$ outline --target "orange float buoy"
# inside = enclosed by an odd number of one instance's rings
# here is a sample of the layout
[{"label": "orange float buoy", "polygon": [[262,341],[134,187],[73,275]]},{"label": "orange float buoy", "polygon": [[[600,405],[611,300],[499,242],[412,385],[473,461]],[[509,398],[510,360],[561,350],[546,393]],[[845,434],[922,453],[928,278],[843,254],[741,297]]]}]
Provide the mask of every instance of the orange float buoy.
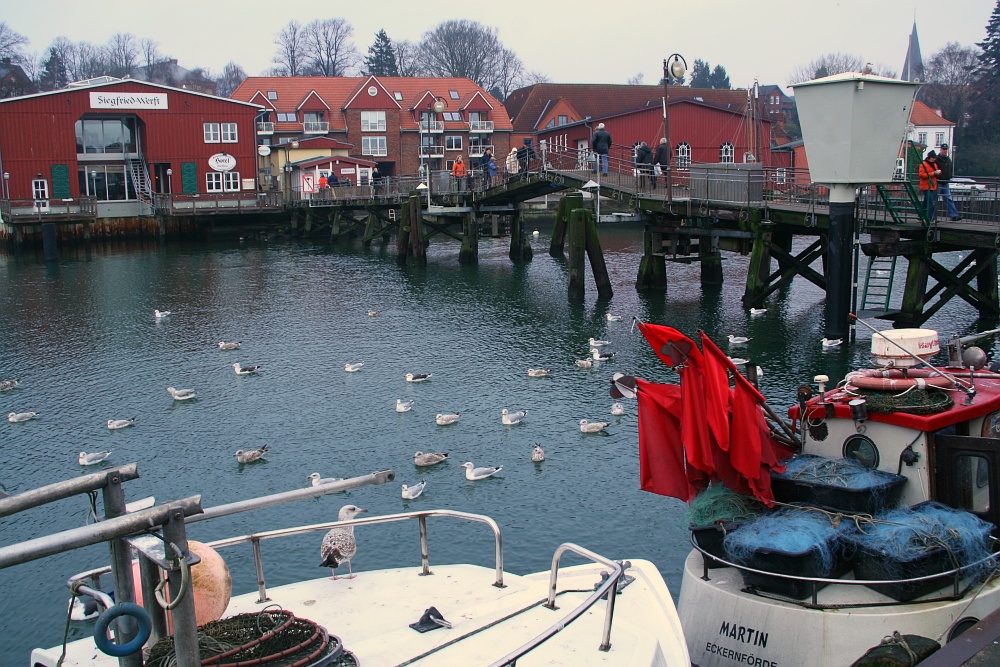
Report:
[{"label": "orange float buoy", "polygon": [[[206,544],[195,541],[188,541],[188,549],[202,560],[191,568],[191,584],[195,607],[196,623],[200,626],[206,623],[220,619],[228,606],[232,591],[231,575],[225,562],[218,552]],[[136,602],[142,605],[142,593],[138,583],[140,579],[138,562],[133,560],[133,577],[136,583]],[[168,632],[172,632],[172,622],[168,613]]]}]

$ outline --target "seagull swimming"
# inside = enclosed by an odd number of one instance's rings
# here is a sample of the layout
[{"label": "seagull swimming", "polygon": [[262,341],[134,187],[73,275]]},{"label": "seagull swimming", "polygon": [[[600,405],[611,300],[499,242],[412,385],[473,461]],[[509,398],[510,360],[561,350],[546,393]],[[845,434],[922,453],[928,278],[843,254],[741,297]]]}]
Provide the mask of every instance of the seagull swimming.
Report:
[{"label": "seagull swimming", "polygon": [[450,458],[448,453],[424,453],[420,451],[416,451],[414,455],[414,463],[416,466],[425,467],[435,465]]},{"label": "seagull swimming", "polygon": [[110,430],[115,430],[125,428],[133,425],[137,417],[133,417],[131,418],[114,420],[112,419],[107,420],[107,428]]},{"label": "seagull swimming", "polygon": [[193,389],[176,389],[172,387],[168,387],[167,390],[176,401],[182,401],[192,399],[196,397],[196,391]]},{"label": "seagull swimming", "polygon": [[588,357],[588,358],[577,360],[575,360],[575,364],[580,368],[587,369],[591,368],[593,364],[593,359]]},{"label": "seagull swimming", "polygon": [[363,367],[364,363],[362,360],[358,362],[351,362],[345,363],[344,367],[345,371],[351,373],[359,371]]},{"label": "seagull swimming", "polygon": [[[332,571],[331,579],[352,579],[356,576],[352,573],[350,561],[356,553],[356,545],[353,526],[332,528],[324,537],[321,544],[320,553],[323,559],[319,567],[330,567]],[[367,511],[354,505],[346,505],[340,509],[338,521],[348,521]],[[345,577],[337,577],[335,573],[337,567],[346,561],[350,574]]]},{"label": "seagull swimming", "polygon": [[461,467],[465,468],[465,475],[467,480],[474,481],[485,479],[494,475],[503,469],[503,466],[491,467],[475,467],[471,461],[463,464]]},{"label": "seagull swimming", "polygon": [[435,417],[436,424],[441,426],[453,424],[459,420],[460,413],[438,413]]},{"label": "seagull swimming", "polygon": [[374,309],[371,309],[367,310],[367,315],[370,317],[377,317],[380,313],[380,311]]},{"label": "seagull swimming", "polygon": [[341,478],[322,478],[318,472],[313,472],[306,478],[311,480],[312,486],[319,486],[323,484],[331,483],[344,480]]},{"label": "seagull swimming", "polygon": [[752,316],[756,316],[761,315],[767,312],[767,308],[749,308],[749,312]]},{"label": "seagull swimming", "polygon": [[170,311],[161,311],[157,309],[154,309],[154,317],[157,319],[162,319],[168,317],[173,313]]},{"label": "seagull swimming", "polygon": [[841,345],[844,339],[828,339],[824,337],[821,340],[822,345],[824,348],[835,347]]},{"label": "seagull swimming", "polygon": [[604,346],[611,345],[611,341],[607,340],[602,340],[591,337],[589,339],[589,343],[592,348]]},{"label": "seagull swimming", "polygon": [[233,341],[229,342],[225,341],[219,341],[218,344],[219,349],[225,351],[239,349],[242,343],[238,341]]},{"label": "seagull swimming", "polygon": [[7,391],[13,389],[17,387],[21,384],[17,379],[13,379],[11,380],[5,380],[0,383],[0,391]]},{"label": "seagull swimming", "polygon": [[261,365],[253,365],[243,366],[238,362],[233,362],[233,369],[237,375],[247,375],[256,373],[257,371],[261,369]]},{"label": "seagull swimming", "polygon": [[526,410],[511,412],[506,408],[501,411],[502,423],[505,425],[516,425],[521,423],[527,414]]},{"label": "seagull swimming", "polygon": [[412,374],[412,372],[405,374],[406,381],[411,383],[427,381],[433,375],[429,373]]},{"label": "seagull swimming", "polygon": [[728,338],[730,345],[742,345],[747,343],[747,342],[752,339],[744,336],[736,336],[729,333]]},{"label": "seagull swimming", "polygon": [[10,412],[8,415],[8,421],[12,423],[16,423],[23,422],[30,420],[39,415],[35,412],[26,412],[20,413]]},{"label": "seagull swimming", "polygon": [[610,359],[616,355],[612,352],[602,352],[597,348],[595,347],[590,350],[592,354],[592,359],[598,361],[605,361]]},{"label": "seagull swimming", "polygon": [[401,498],[408,500],[413,500],[419,497],[424,491],[426,483],[423,479],[421,482],[409,488],[406,484],[402,484]]},{"label": "seagull swimming", "polygon": [[253,462],[262,459],[268,449],[268,445],[266,444],[257,449],[246,451],[240,449],[235,452],[234,455],[240,464],[244,464]]},{"label": "seagull swimming", "polygon": [[583,433],[595,433],[603,431],[611,423],[605,422],[589,422],[585,419],[581,419],[579,423],[580,425],[580,431]]},{"label": "seagull swimming", "polygon": [[611,414],[615,416],[624,416],[625,412],[624,406],[619,402],[617,402],[612,405]]},{"label": "seagull swimming", "polygon": [[541,462],[545,460],[545,455],[543,450],[539,443],[535,443],[534,447],[531,453],[531,461],[536,463]]},{"label": "seagull swimming", "polygon": [[623,319],[621,315],[617,315],[609,313],[606,316],[607,321],[612,322],[620,321]]},{"label": "seagull swimming", "polygon": [[109,457],[111,452],[107,451],[95,452],[89,453],[81,451],[78,457],[78,463],[82,466],[88,466],[97,464],[103,461]]},{"label": "seagull swimming", "polygon": [[747,364],[749,361],[748,359],[736,357],[727,357],[734,365],[738,366]]},{"label": "seagull swimming", "polygon": [[401,399],[396,399],[395,411],[400,413],[410,411],[414,404],[414,400],[410,400],[404,401]]},{"label": "seagull swimming", "polygon": [[528,368],[528,376],[534,378],[540,378],[548,376],[551,372],[551,369],[538,369]]}]

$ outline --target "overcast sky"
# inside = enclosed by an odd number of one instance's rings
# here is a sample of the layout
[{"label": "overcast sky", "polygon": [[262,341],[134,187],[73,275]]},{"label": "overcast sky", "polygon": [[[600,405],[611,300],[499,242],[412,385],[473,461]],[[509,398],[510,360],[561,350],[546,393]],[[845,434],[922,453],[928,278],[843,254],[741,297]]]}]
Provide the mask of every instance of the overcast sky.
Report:
[{"label": "overcast sky", "polygon": [[465,18],[498,28],[501,41],[521,58],[527,70],[540,72],[554,82],[622,83],[642,72],[646,84],[657,84],[662,74],[662,60],[674,52],[682,53],[690,65],[697,58],[726,67],[733,87],[775,83],[784,85],[792,70],[822,55],[838,51],[862,56],[865,60],[900,71],[915,18],[924,61],[951,40],[968,47],[982,40],[996,0],[687,0],[613,0],[609,1],[519,0],[457,2],[379,0],[335,3],[331,0],[212,2],[201,0],[86,0],[5,0],[0,19],[31,41],[28,50],[42,55],[56,36],[103,45],[117,31],[157,41],[163,54],[176,58],[183,67],[206,67],[217,75],[231,59],[241,65],[250,76],[264,74],[272,64],[275,34],[292,18],[304,24],[316,18],[344,17],[354,28],[354,41],[363,56],[378,30],[385,29],[391,40],[419,41],[421,34],[448,19]]}]

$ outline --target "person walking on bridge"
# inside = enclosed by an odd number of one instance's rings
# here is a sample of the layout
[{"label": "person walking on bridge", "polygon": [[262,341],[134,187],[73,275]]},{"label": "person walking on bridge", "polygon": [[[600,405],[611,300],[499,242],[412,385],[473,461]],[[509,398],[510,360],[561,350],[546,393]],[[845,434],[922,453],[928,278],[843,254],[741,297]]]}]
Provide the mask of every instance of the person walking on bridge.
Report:
[{"label": "person walking on bridge", "polygon": [[612,138],[609,132],[605,128],[605,123],[600,123],[592,139],[592,149],[597,155],[593,171],[596,173],[599,167],[603,176],[608,176],[608,154],[612,145]]},{"label": "person walking on bridge", "polygon": [[930,223],[936,219],[936,206],[938,183],[937,179],[941,174],[941,170],[938,168],[936,152],[932,149],[925,158],[918,168],[919,184],[919,189],[924,195],[925,218]]},{"label": "person walking on bridge", "polygon": [[950,189],[950,182],[954,174],[954,168],[952,160],[948,155],[949,147],[948,143],[942,143],[939,148],[939,152],[937,158],[937,163],[940,170],[940,175],[938,178],[938,193],[946,209],[946,214],[949,219],[953,221],[957,221],[961,220]]},{"label": "person walking on bridge", "polygon": [[670,164],[671,151],[666,138],[661,138],[653,159],[653,165],[652,188],[655,190],[657,186],[657,176],[662,173],[666,184],[666,179],[670,178],[669,168]]}]

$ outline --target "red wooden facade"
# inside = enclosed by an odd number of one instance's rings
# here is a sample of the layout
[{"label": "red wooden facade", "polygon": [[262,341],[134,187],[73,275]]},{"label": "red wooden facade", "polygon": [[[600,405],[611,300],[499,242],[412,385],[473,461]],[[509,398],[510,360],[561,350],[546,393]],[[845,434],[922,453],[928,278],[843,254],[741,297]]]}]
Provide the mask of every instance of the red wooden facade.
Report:
[{"label": "red wooden facade", "polygon": [[[38,94],[0,100],[0,163],[5,181],[4,195],[10,199],[50,199],[95,196],[100,201],[136,201],[144,197],[143,192],[188,194],[256,190],[257,154],[254,121],[260,109],[255,105],[161,85],[132,80],[113,80]],[[144,184],[139,171],[149,174]]]}]

